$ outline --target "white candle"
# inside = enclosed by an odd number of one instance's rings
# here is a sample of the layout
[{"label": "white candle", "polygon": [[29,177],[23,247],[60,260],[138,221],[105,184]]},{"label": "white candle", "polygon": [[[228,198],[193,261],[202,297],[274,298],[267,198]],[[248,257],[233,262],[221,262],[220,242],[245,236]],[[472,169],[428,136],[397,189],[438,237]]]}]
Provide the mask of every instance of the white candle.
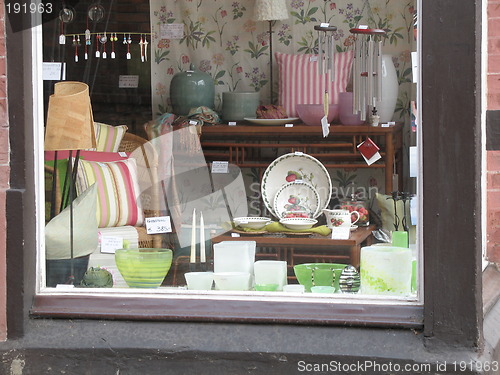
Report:
[{"label": "white candle", "polygon": [[200,261],[201,263],[205,263],[206,262],[205,245],[205,234],[204,221],[202,212],[200,212]]},{"label": "white candle", "polygon": [[194,207],[193,212],[192,224],[191,243],[190,263],[195,263],[196,261],[196,210]]}]

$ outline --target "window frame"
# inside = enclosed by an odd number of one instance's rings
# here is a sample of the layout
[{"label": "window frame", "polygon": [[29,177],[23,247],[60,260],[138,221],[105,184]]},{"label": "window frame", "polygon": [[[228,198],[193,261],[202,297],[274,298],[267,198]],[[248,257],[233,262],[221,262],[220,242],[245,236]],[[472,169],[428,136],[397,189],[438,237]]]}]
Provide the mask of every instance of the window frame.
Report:
[{"label": "window frame", "polygon": [[[52,316],[67,317],[84,316],[77,310],[82,310],[84,309],[72,306],[71,307],[71,303],[67,304],[58,304],[55,302],[60,302],[65,299],[70,299],[73,297],[66,297],[57,301],[56,300],[50,301],[55,296],[44,295],[46,296],[35,295],[35,302],[31,311],[36,316],[44,316],[43,307],[45,307],[45,312],[47,312]],[[169,315],[171,319],[187,320],[193,319],[194,320],[202,319],[205,317],[195,317],[188,314],[192,311],[188,311],[187,316],[182,316],[178,312],[174,314],[164,314]],[[122,300],[117,299],[113,297],[106,297],[106,303],[115,304],[113,305],[118,306],[119,309],[123,309],[124,304]],[[334,315],[336,306],[332,307],[327,304],[324,304],[323,307],[327,306],[323,311],[327,312],[329,316]],[[426,305],[427,311],[431,313],[436,310],[436,306],[434,301],[433,303],[428,305],[426,300]],[[435,259],[430,259],[426,256],[426,265],[433,266],[432,262],[436,261],[436,257],[431,257]],[[274,322],[279,321],[279,322],[283,321],[286,322],[286,319],[273,320],[272,316],[270,317],[268,316],[263,318]],[[433,299],[442,295],[443,293],[436,292],[438,293],[432,293]],[[427,222],[424,217],[421,219],[427,223],[431,224],[433,222],[429,217]],[[348,323],[355,324],[352,319],[353,315],[349,314],[351,319],[345,322]],[[277,306],[278,312],[283,312],[283,305]],[[134,301],[130,300],[126,305],[131,307],[133,305]],[[183,308],[185,311],[190,310],[189,307],[190,307],[187,303]],[[359,325],[370,325],[370,323],[359,321]],[[82,301],[85,299],[85,296],[80,296],[75,299]],[[138,310],[144,305],[142,298],[139,302],[142,306],[138,306]],[[427,288],[425,288],[430,290],[431,287],[426,279]],[[435,282],[436,278],[431,276],[429,279],[430,281],[434,280]],[[50,312],[55,306],[59,310]],[[432,240],[427,242],[439,243],[439,241]],[[111,317],[116,314],[116,310],[112,310],[115,312],[109,315]],[[434,267],[429,267],[429,269],[436,269],[436,265],[434,263]],[[429,320],[429,313],[426,313],[425,317]],[[244,319],[244,317],[237,317],[238,321],[243,321],[239,319]],[[195,303],[191,306],[196,307],[196,301],[190,301]],[[129,319],[133,319],[136,315],[126,318]],[[159,319],[164,319],[165,317],[158,316]],[[308,323],[314,323],[315,320],[307,322]],[[429,207],[426,202],[423,206]],[[430,250],[426,251],[426,255],[429,254]],[[426,272],[428,269],[426,266],[424,269]],[[434,202],[435,198],[429,201]],[[148,317],[143,317],[141,319],[145,319]],[[210,317],[204,319],[210,320]],[[470,317],[474,318],[475,314]],[[436,52],[436,48],[432,51]],[[164,305],[164,307],[168,307],[168,305]],[[171,307],[175,309],[175,305]],[[283,317],[282,313],[279,317]],[[317,322],[321,324],[319,319]],[[437,3],[436,7],[440,6]],[[426,165],[424,163],[424,170]],[[433,118],[430,115],[429,118]],[[431,173],[430,175],[436,175]],[[421,235],[423,239],[423,234],[421,234]],[[397,305],[396,308],[400,308]],[[215,317],[211,319],[217,319]],[[93,313],[88,313],[91,315]],[[429,6],[430,9],[432,6]],[[303,316],[301,313],[301,317]],[[438,14],[438,12],[435,13]],[[171,301],[174,302],[174,300]]]}]

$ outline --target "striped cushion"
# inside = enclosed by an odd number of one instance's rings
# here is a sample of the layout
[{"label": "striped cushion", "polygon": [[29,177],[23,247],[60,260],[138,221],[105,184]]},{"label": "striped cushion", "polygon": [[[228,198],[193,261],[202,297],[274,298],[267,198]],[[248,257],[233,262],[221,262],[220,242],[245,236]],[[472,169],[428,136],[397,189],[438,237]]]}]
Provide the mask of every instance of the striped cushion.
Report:
[{"label": "striped cushion", "polygon": [[96,151],[105,152],[118,152],[120,144],[124,135],[128,129],[126,125],[121,125],[115,126],[104,124],[105,123],[94,122],[95,131],[96,137]]},{"label": "striped cushion", "polygon": [[[325,77],[318,76],[318,66],[317,55],[303,54],[286,54],[277,52],[275,55],[279,70],[279,105],[283,106],[290,117],[298,117],[296,109],[296,104],[322,104],[325,90]],[[352,51],[346,52],[335,53],[334,57],[335,69],[335,78],[333,82],[329,82],[328,88],[330,103],[338,103],[338,94],[345,91],[350,78],[353,55]]]},{"label": "striped cushion", "polygon": [[113,162],[100,162],[81,160],[79,164],[76,185],[78,194],[84,191],[96,181],[98,190],[97,213],[98,227],[112,227],[128,225],[135,226],[141,226],[144,220],[144,216],[142,208],[138,206],[139,196],[140,192],[137,177],[137,167],[135,159],[131,158],[126,160]]}]

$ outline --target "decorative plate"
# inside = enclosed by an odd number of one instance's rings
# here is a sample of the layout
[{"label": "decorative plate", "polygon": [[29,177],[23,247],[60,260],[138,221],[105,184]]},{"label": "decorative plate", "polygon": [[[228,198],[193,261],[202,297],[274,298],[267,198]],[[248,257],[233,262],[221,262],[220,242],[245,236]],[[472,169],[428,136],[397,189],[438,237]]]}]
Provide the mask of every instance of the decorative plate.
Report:
[{"label": "decorative plate", "polygon": [[261,192],[263,201],[266,207],[273,215],[277,216],[273,207],[276,194],[285,183],[300,180],[307,182],[315,188],[319,195],[319,205],[317,213],[314,218],[318,217],[324,208],[328,206],[332,192],[332,185],[330,176],[327,170],[321,162],[315,158],[307,154],[300,152],[295,152],[280,156],[276,159],[268,166],[263,175],[261,187]]},{"label": "decorative plate", "polygon": [[[319,210],[320,198],[316,189],[310,184],[302,180],[297,182],[297,180],[285,184],[279,189],[274,198],[273,207],[274,212],[279,219],[287,217],[304,217],[306,218],[319,216],[318,211]],[[293,215],[296,211],[299,215]]]},{"label": "decorative plate", "polygon": [[301,118],[297,117],[293,117],[289,118],[270,119],[258,118],[245,118],[243,119],[254,124],[261,125],[284,125],[288,123],[292,123],[297,121]]}]

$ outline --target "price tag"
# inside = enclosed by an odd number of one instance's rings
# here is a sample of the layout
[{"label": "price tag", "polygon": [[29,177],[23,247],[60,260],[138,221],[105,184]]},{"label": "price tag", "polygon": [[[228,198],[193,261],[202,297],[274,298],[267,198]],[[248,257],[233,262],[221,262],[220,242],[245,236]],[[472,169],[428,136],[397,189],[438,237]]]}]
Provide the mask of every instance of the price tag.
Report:
[{"label": "price tag", "polygon": [[300,156],[303,155],[303,152],[297,151],[293,153],[295,154],[294,155]]},{"label": "price tag", "polygon": [[167,23],[165,24],[161,24],[160,27],[160,38],[163,39],[182,39],[184,35],[184,24],[180,23]]},{"label": "price tag", "polygon": [[329,134],[329,129],[330,125],[326,116],[323,116],[323,118],[321,120],[322,129],[323,133],[323,137],[327,137]]},{"label": "price tag", "polygon": [[231,233],[231,237],[237,238],[235,237],[240,237],[240,234],[238,233]]},{"label": "price tag", "polygon": [[123,239],[122,237],[112,236],[101,236],[101,253],[109,253],[114,254],[117,249],[122,249],[124,248],[123,243]]},{"label": "price tag", "polygon": [[331,238],[334,239],[341,240],[345,240],[349,239],[350,235],[350,227],[348,226],[342,226],[338,227],[330,228],[332,229]]},{"label": "price tag", "polygon": [[228,162],[226,161],[214,161],[213,163],[212,161],[211,173],[216,174],[214,173],[218,173],[223,174],[228,173]]},{"label": "price tag", "polygon": [[288,127],[289,128],[295,126],[293,124],[289,123],[284,125],[286,126],[284,127]]},{"label": "price tag", "polygon": [[229,124],[227,125],[232,126],[236,126],[236,122],[232,121],[231,121],[227,123]]},{"label": "price tag", "polygon": [[329,27],[330,26],[329,23],[320,23],[320,27]]},{"label": "price tag", "polygon": [[193,120],[189,120],[189,125],[196,125],[199,123],[197,121]]},{"label": "price tag", "polygon": [[366,25],[360,25],[359,24],[358,29],[368,29],[368,26]]},{"label": "price tag", "polygon": [[387,123],[383,124],[381,124],[381,127],[386,128],[390,127],[389,126],[389,124]]},{"label": "price tag", "polygon": [[170,216],[158,216],[156,217],[147,217],[146,220],[146,233],[149,234],[164,233],[168,233],[172,232],[172,226],[170,222]]},{"label": "price tag", "polygon": [[127,153],[125,152],[118,152],[119,156],[122,157],[127,157]]}]

